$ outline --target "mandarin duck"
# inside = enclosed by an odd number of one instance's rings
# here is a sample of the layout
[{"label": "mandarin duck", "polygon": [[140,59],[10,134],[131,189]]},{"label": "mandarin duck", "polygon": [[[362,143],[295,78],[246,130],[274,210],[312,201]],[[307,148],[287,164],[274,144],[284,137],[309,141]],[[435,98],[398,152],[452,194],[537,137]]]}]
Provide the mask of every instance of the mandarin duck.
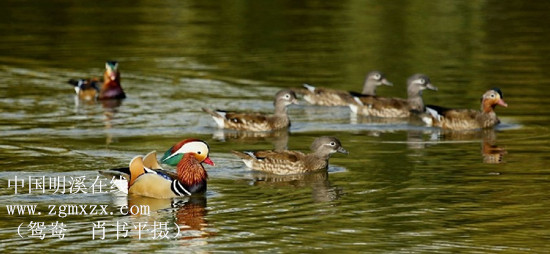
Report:
[{"label": "mandarin duck", "polygon": [[365,95],[354,96],[354,101],[348,105],[352,112],[359,115],[379,117],[396,118],[409,117],[413,113],[421,113],[425,111],[422,96],[422,91],[428,89],[437,91],[437,87],[433,86],[430,80],[426,75],[420,74],[414,74],[407,80],[407,84],[408,99],[382,97]]},{"label": "mandarin duck", "polygon": [[95,100],[122,99],[127,98],[120,84],[120,73],[118,69],[118,62],[114,61],[107,61],[105,66],[106,68],[103,78],[103,82],[102,85],[100,80],[96,78],[75,80],[73,79],[69,80],[68,83],[74,85],[76,93],[79,98],[83,100]]},{"label": "mandarin duck", "polygon": [[207,186],[207,173],[201,163],[205,163],[211,165],[215,165],[209,157],[209,147],[207,143],[201,140],[195,139],[186,139],[179,142],[166,151],[162,157],[161,162],[168,165],[176,166],[176,172],[171,172],[163,169],[157,160],[155,151],[151,152],[144,157],[139,156],[134,157],[131,161],[128,168],[116,168],[99,172],[108,177],[118,177],[122,179],[114,180],[117,188],[123,193],[161,199],[171,198],[181,196],[187,196],[198,193],[205,193]]},{"label": "mandarin duck", "polygon": [[443,129],[456,130],[465,130],[489,128],[499,124],[500,122],[494,110],[497,105],[507,107],[507,103],[504,103],[502,91],[498,88],[494,88],[487,91],[481,96],[481,111],[470,109],[451,109],[433,105],[427,105],[426,108],[427,116],[422,117],[422,119],[427,125],[432,126],[439,127]]},{"label": "mandarin duck", "polygon": [[384,74],[378,71],[372,71],[367,74],[364,84],[363,90],[360,94],[356,92],[351,92],[340,90],[326,88],[316,87],[306,84],[303,85],[305,89],[295,89],[296,92],[303,95],[303,99],[311,104],[325,106],[348,106],[353,99],[353,95],[369,95],[376,96],[376,88],[381,85],[393,86],[393,84],[387,80]]},{"label": "mandarin duck", "polygon": [[287,112],[287,106],[293,104],[297,104],[296,94],[290,90],[282,90],[275,94],[274,105],[275,109],[274,114],[270,115],[259,113],[232,112],[220,110],[213,110],[205,108],[201,109],[210,114],[213,118],[219,128],[231,129],[249,131],[271,131],[286,128],[290,126],[290,121]]},{"label": "mandarin duck", "polygon": [[312,152],[307,154],[297,151],[288,151],[290,150],[278,151],[268,150],[264,151],[246,152],[232,151],[236,156],[240,157],[246,166],[251,169],[280,175],[286,175],[313,172],[329,168],[328,167],[328,161],[331,155],[337,152],[347,154],[349,153],[342,147],[340,140],[334,137],[324,136],[315,139],[310,147]]}]

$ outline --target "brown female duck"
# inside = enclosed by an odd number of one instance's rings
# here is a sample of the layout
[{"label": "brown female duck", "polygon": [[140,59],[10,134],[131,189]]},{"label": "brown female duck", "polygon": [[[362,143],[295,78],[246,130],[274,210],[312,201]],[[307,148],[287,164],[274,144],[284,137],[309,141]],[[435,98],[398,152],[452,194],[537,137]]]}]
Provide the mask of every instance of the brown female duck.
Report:
[{"label": "brown female duck", "polygon": [[464,130],[490,128],[500,123],[500,122],[494,110],[497,105],[507,107],[507,104],[504,102],[502,93],[499,88],[493,88],[493,89],[486,91],[481,98],[481,111],[470,109],[450,109],[433,105],[427,105],[426,107],[427,117],[423,117],[423,121],[432,126],[439,127],[443,129],[458,130]]},{"label": "brown female duck", "polygon": [[293,104],[297,104],[296,94],[290,90],[280,90],[275,96],[274,103],[275,109],[274,114],[270,115],[255,112],[253,113],[231,112],[220,110],[215,110],[215,111],[205,108],[202,109],[212,116],[219,128],[254,131],[269,131],[286,128],[290,126],[290,121],[287,112],[287,106]]},{"label": "brown female duck", "polygon": [[[295,89],[296,92],[303,95],[304,100],[311,104],[325,106],[348,106],[354,95],[359,94],[359,93],[333,89],[312,86],[304,83],[304,89]],[[393,84],[387,80],[384,74],[378,71],[372,71],[367,74],[361,94],[364,95],[376,95],[376,88],[381,85],[385,85],[392,86]]]},{"label": "brown female duck", "polygon": [[105,65],[105,70],[103,78],[103,84],[98,78],[82,79],[76,80],[72,79],[67,82],[75,87],[75,91],[77,95],[80,99],[89,101],[99,99],[99,100],[118,99],[122,99],[127,98],[120,84],[120,73],[118,69],[118,62],[114,61],[107,61]]},{"label": "brown female duck", "polygon": [[364,95],[358,96],[354,96],[354,101],[349,104],[351,111],[359,115],[379,117],[391,117],[393,118],[408,117],[413,113],[417,113],[424,112],[424,105],[422,97],[422,91],[426,89],[437,90],[437,87],[433,86],[430,80],[426,75],[420,74],[415,74],[408,79],[407,84],[408,99],[380,97]]},{"label": "brown female duck", "polygon": [[348,153],[342,146],[340,141],[334,137],[325,136],[315,139],[311,146],[312,153],[307,154],[297,151],[290,151],[286,150],[282,151],[276,151],[270,150],[266,151],[244,152],[233,151],[234,154],[241,158],[247,167],[256,170],[281,175],[304,173],[312,172],[320,170],[327,169],[330,156],[334,153],[338,152],[347,154]]}]

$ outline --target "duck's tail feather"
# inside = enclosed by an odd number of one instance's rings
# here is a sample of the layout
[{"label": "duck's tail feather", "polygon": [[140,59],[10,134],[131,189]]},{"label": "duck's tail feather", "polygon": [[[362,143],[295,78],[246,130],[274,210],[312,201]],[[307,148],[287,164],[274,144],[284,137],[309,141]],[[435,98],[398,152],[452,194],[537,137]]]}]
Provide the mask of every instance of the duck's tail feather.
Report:
[{"label": "duck's tail feather", "polygon": [[[315,87],[312,86],[304,83],[302,88],[291,88],[290,90],[297,94],[302,95],[308,94],[313,92],[315,88]],[[313,90],[309,89],[312,88]]]},{"label": "duck's tail feather", "polygon": [[76,87],[78,86],[80,81],[75,79],[69,79],[67,83],[72,85]]},{"label": "duck's tail feather", "polygon": [[364,94],[354,91],[348,91],[351,96],[355,97],[359,97],[364,96]]},{"label": "duck's tail feather", "polygon": [[203,111],[210,114],[211,115],[216,118],[221,118],[225,117],[226,111],[217,109],[218,110],[213,110],[206,108],[202,108]]},{"label": "duck's tail feather", "polygon": [[128,179],[130,179],[130,169],[128,168],[117,168],[113,169],[105,170],[100,170],[99,173],[112,181],[112,185],[116,186],[117,189],[123,193],[128,194]]},{"label": "duck's tail feather", "polygon": [[237,156],[242,159],[248,160],[254,158],[255,158],[253,154],[249,152],[245,152],[245,153],[237,151],[230,151]]},{"label": "duck's tail feather", "polygon": [[224,120],[226,117],[226,115],[227,111],[219,110],[214,110],[216,111],[206,108],[202,108],[203,111],[209,113],[212,117],[216,123],[219,128],[224,128],[225,124]]}]

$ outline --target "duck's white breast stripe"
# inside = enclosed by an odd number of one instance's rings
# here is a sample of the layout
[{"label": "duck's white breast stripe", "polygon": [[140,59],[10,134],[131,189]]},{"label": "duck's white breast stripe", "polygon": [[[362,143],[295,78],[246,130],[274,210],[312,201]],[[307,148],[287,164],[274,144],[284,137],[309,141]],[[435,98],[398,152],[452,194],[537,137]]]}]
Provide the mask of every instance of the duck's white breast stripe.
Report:
[{"label": "duck's white breast stripe", "polygon": [[[179,196],[191,195],[191,193],[183,187],[179,181],[177,180],[173,180],[172,183],[171,187],[172,191],[178,195]],[[182,193],[183,192],[185,193]]]}]

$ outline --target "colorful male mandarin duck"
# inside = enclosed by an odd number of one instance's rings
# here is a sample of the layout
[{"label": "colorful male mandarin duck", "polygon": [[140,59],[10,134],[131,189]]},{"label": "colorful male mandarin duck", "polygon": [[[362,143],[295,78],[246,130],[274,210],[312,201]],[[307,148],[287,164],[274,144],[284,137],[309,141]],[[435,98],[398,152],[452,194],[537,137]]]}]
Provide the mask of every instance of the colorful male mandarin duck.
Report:
[{"label": "colorful male mandarin duck", "polygon": [[[348,106],[353,99],[353,95],[357,95],[360,93],[333,89],[316,87],[306,84],[304,84],[305,89],[294,89],[298,93],[303,94],[303,99],[311,104],[325,106]],[[369,95],[376,96],[376,88],[381,85],[393,86],[393,84],[387,80],[384,74],[378,71],[372,71],[367,74],[364,84],[363,89],[360,95]]]},{"label": "colorful male mandarin duck", "polygon": [[72,79],[67,82],[75,86],[76,93],[80,99],[85,100],[93,100],[97,99],[101,100],[114,99],[122,99],[127,98],[120,84],[120,73],[118,69],[118,63],[115,61],[108,61],[105,66],[106,68],[103,79],[103,84],[99,85],[101,81],[96,78],[76,80]]},{"label": "colorful male mandarin duck", "polygon": [[115,185],[124,193],[162,199],[171,198],[181,196],[187,196],[198,193],[205,193],[207,186],[207,173],[201,163],[205,163],[211,165],[215,165],[209,157],[209,147],[207,143],[201,140],[195,139],[185,139],[167,150],[161,160],[162,163],[176,167],[177,173],[167,171],[162,168],[157,160],[155,151],[151,152],[144,157],[140,156],[134,157],[130,163],[128,168],[118,168],[99,172],[108,177],[122,177],[125,179],[119,180],[115,180]]},{"label": "colorful male mandarin duck", "polygon": [[286,175],[312,172],[320,170],[327,169],[328,165],[328,161],[331,155],[336,152],[348,154],[348,153],[342,146],[340,141],[334,137],[324,136],[315,139],[311,146],[312,153],[307,154],[297,151],[288,151],[290,150],[278,151],[269,150],[267,151],[243,152],[233,151],[234,154],[241,158],[247,167],[255,170],[267,172],[279,175]]},{"label": "colorful male mandarin duck", "polygon": [[275,96],[274,102],[275,110],[274,114],[268,115],[261,113],[251,113],[231,112],[220,110],[215,110],[215,111],[205,108],[202,109],[212,116],[219,128],[231,129],[249,131],[269,131],[286,128],[290,126],[290,121],[287,112],[287,106],[293,104],[297,104],[296,94],[290,90],[280,90]]},{"label": "colorful male mandarin duck", "polygon": [[420,74],[415,74],[408,79],[407,84],[408,99],[380,97],[364,95],[358,96],[354,96],[354,101],[348,105],[352,112],[361,115],[378,117],[399,118],[411,116],[411,113],[422,113],[425,109],[422,97],[422,90],[429,89],[437,91],[437,87],[433,86],[430,80],[426,75]]},{"label": "colorful male mandarin duck", "polygon": [[493,89],[486,91],[481,98],[481,111],[470,109],[450,109],[433,105],[426,105],[426,111],[428,116],[422,118],[425,123],[429,125],[451,130],[465,130],[489,128],[499,124],[500,122],[494,110],[497,105],[507,107],[507,104],[504,102],[502,93],[499,88],[493,88]]}]

